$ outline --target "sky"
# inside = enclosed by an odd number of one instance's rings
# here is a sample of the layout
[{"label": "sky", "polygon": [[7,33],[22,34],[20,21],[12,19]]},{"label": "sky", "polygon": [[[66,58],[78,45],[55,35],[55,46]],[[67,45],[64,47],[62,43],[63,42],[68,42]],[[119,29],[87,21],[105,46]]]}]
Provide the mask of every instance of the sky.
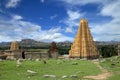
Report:
[{"label": "sky", "polygon": [[53,41],[60,42],[65,41],[69,41],[73,42],[79,25],[80,25],[80,21],[83,17],[84,18],[88,20],[89,27],[94,40],[97,41],[120,41],[120,0],[0,0],[0,42],[19,41],[22,39],[33,39],[39,41],[49,42]]}]

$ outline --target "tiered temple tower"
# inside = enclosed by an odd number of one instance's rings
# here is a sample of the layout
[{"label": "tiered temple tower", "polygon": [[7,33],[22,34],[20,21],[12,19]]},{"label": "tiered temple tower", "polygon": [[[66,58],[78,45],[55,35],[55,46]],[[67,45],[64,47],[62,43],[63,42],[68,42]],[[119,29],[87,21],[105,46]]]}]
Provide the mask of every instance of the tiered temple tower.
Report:
[{"label": "tiered temple tower", "polygon": [[17,42],[15,41],[14,40],[11,44],[10,50],[12,51],[16,51],[19,50],[19,47]]},{"label": "tiered temple tower", "polygon": [[83,58],[92,59],[100,57],[99,56],[99,54],[96,47],[90,32],[88,25],[88,21],[85,19],[81,19],[80,22],[80,26],[79,26],[77,34],[73,43],[71,47],[71,50],[69,52],[69,57],[74,58]]}]

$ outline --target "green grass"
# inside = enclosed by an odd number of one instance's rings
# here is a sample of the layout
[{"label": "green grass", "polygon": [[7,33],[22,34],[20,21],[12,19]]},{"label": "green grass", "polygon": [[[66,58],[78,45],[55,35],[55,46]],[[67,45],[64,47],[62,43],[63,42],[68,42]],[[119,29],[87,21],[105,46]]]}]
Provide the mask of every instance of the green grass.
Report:
[{"label": "green grass", "polygon": [[36,52],[34,51],[39,52],[46,52],[50,49],[29,49],[30,52]]},{"label": "green grass", "polygon": [[[96,65],[90,61],[84,60],[58,60],[60,61],[51,59],[49,60],[47,60],[47,64],[43,64],[42,61],[37,61],[39,62],[33,61],[25,61],[21,63],[23,64],[19,67],[16,67],[16,61],[5,61],[7,60],[0,62],[0,80],[81,80],[83,76],[90,75],[96,75],[101,73],[100,69],[96,67]],[[45,74],[51,75],[55,75],[57,77],[53,78],[47,78],[42,75],[46,75]],[[38,73],[33,75],[28,73],[27,73],[27,70],[31,70],[36,72]],[[70,75],[74,75],[74,74],[78,76],[78,78],[71,78]],[[77,62],[79,64],[77,65],[72,65],[73,62]],[[62,76],[63,76],[65,75],[68,77],[63,79]]]},{"label": "green grass", "polygon": [[[120,78],[120,57],[113,56],[115,57],[107,58],[106,58],[104,62],[100,63],[102,67],[103,67],[113,74],[113,76],[109,77],[109,80],[119,80]],[[115,65],[112,65],[113,64]]]}]

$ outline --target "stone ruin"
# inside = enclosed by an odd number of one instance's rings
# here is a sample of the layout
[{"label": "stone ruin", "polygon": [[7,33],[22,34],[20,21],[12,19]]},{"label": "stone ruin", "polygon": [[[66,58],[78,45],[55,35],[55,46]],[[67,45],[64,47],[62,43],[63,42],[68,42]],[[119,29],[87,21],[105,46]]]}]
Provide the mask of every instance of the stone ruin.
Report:
[{"label": "stone ruin", "polygon": [[13,51],[18,51],[19,49],[19,47],[18,42],[14,41],[11,43],[11,45],[10,50]]},{"label": "stone ruin", "polygon": [[55,42],[52,42],[50,46],[50,48],[48,52],[50,58],[58,58],[59,54],[58,53],[58,49]]},{"label": "stone ruin", "polygon": [[16,41],[12,41],[14,42],[11,42],[10,50],[5,51],[5,52],[7,56],[6,60],[7,59],[17,59],[22,58],[22,56],[21,52],[19,48],[18,42]]},{"label": "stone ruin", "polygon": [[13,41],[15,42],[11,42],[10,50],[6,50],[2,52],[0,52],[0,59],[5,59],[12,60],[21,58],[22,59],[32,59],[30,60],[35,59],[45,58],[49,58],[49,57],[47,49],[45,52],[38,52],[40,51],[36,52],[32,52],[28,50],[23,50],[19,49],[19,46],[17,41]]},{"label": "stone ruin", "polygon": [[1,51],[0,54],[0,59],[6,59],[7,55],[5,55],[5,53]]}]

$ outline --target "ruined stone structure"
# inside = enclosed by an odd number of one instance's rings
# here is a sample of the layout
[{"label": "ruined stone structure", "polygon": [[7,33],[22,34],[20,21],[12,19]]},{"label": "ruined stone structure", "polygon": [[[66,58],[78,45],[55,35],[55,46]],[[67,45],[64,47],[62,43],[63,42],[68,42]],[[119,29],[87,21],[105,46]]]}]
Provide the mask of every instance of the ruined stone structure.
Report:
[{"label": "ruined stone structure", "polygon": [[22,55],[20,49],[19,51],[19,46],[17,42],[16,41],[12,41],[14,42],[11,42],[10,50],[8,50],[4,51],[5,55],[7,56],[6,59],[15,59],[22,58]]},{"label": "ruined stone structure", "polygon": [[11,51],[15,51],[19,50],[19,47],[17,42],[15,41],[11,43],[10,51],[11,49]]},{"label": "ruined stone structure", "polygon": [[[34,59],[45,58],[49,58],[49,56],[47,52],[42,53],[44,52],[24,52],[24,57],[25,55],[24,59]],[[22,55],[23,55],[23,54],[22,53]]]},{"label": "ruined stone structure", "polygon": [[[20,59],[18,58],[25,59],[32,59],[45,58],[49,58],[49,55],[48,50],[44,51],[45,52],[41,51],[31,51],[33,52],[29,51],[31,50],[19,49],[18,43],[15,41],[11,43],[10,50],[6,50],[2,52],[0,52],[0,59]],[[57,57],[57,48],[56,43],[52,43],[52,45],[49,51],[50,51],[51,54],[52,52],[51,56],[53,57]]]},{"label": "ruined stone structure", "polygon": [[74,58],[83,58],[92,59],[100,57],[99,56],[99,54],[96,47],[90,32],[88,25],[88,21],[85,19],[81,19],[80,21],[80,25],[78,29],[78,31],[75,38],[73,43],[71,47],[71,50],[69,52],[69,57]]},{"label": "ruined stone structure", "polygon": [[50,48],[48,52],[49,53],[49,57],[54,58],[58,58],[59,54],[58,53],[58,49],[55,42],[52,42]]},{"label": "ruined stone structure", "polygon": [[1,51],[0,52],[0,59],[6,59],[7,55],[5,55],[5,53]]},{"label": "ruined stone structure", "polygon": [[8,50],[10,51],[5,51],[5,55],[7,55],[6,59],[17,59],[22,58],[22,56],[21,51],[12,51]]}]

